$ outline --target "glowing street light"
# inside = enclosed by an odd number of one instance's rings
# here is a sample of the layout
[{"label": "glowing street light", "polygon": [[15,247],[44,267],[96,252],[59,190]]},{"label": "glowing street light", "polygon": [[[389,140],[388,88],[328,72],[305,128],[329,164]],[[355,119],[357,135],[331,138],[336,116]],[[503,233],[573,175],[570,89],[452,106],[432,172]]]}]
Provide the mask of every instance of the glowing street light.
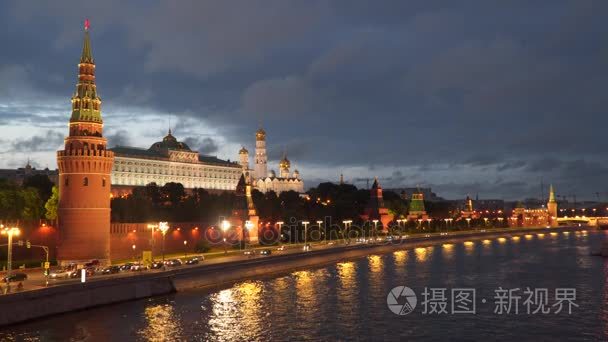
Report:
[{"label": "glowing street light", "polygon": [[[317,220],[316,222],[319,228],[319,230],[321,229],[323,222],[322,220]],[[325,243],[327,240],[327,235],[325,231],[324,235]]]},{"label": "glowing street light", "polygon": [[168,222],[159,222],[158,227],[161,233],[163,238],[162,243],[162,260],[164,266],[165,256],[165,236],[168,230],[169,230],[169,226]]},{"label": "glowing street light", "polygon": [[304,221],[300,222],[304,225],[305,232],[304,233],[304,241],[306,247],[307,244],[307,226],[311,223],[308,221]]},{"label": "glowing street light", "polygon": [[154,233],[155,229],[158,229],[158,224],[149,224],[148,223],[147,228],[151,230],[151,234],[150,245],[151,255],[152,261],[154,261],[153,252],[155,243],[154,238]]},{"label": "glowing street light", "polygon": [[0,225],[1,233],[3,235],[7,235],[8,237],[8,245],[7,268],[7,277],[10,278],[12,270],[12,242],[13,236],[18,236],[20,233],[20,229],[17,227],[4,227],[4,225]]},{"label": "glowing street light", "polygon": [[245,241],[245,250],[247,247],[247,241],[249,241],[250,233],[251,229],[255,226],[254,225],[251,221],[247,220],[245,223],[245,227],[247,231],[247,239]]},{"label": "glowing street light", "polygon": [[[371,221],[374,223],[374,231],[372,235],[372,237],[376,236],[377,234],[377,227],[378,221],[379,220],[375,219]],[[397,220],[399,225],[399,221],[400,221],[402,220]]]},{"label": "glowing street light", "polygon": [[187,256],[187,242],[188,244],[187,240],[185,240],[183,241],[184,247],[184,257],[186,260]]},{"label": "glowing street light", "polygon": [[226,231],[230,229],[231,225],[231,223],[227,220],[222,220],[220,226],[223,233],[224,251],[225,254],[227,254],[226,237],[225,238]]}]

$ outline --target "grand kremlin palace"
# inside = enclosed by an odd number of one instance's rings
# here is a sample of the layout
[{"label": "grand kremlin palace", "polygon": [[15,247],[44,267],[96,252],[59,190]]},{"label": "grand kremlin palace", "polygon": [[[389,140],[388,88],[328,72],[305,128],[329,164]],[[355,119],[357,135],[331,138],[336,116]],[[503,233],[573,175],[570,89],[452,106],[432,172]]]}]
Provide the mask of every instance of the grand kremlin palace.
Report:
[{"label": "grand kremlin palace", "polygon": [[160,142],[153,143],[149,149],[119,146],[110,149],[116,155],[111,175],[112,193],[116,197],[130,192],[133,187],[143,186],[155,182],[159,187],[171,182],[181,183],[186,189],[201,188],[213,191],[219,191],[234,190],[242,173],[242,168],[240,164],[219,159],[217,157],[200,155],[198,151],[192,151],[188,145],[177,140],[170,131]]}]

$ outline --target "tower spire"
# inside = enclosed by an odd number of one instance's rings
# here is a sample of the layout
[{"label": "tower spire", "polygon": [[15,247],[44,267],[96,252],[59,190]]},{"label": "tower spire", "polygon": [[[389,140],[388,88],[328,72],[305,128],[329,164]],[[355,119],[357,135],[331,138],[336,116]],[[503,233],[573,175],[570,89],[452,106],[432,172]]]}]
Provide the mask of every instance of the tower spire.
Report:
[{"label": "tower spire", "polygon": [[550,203],[555,202],[556,202],[555,196],[554,189],[551,183],[550,187],[549,200]]},{"label": "tower spire", "polygon": [[89,19],[85,19],[84,26],[85,33],[82,53],[80,62],[83,63],[94,63],[93,57],[92,56],[90,40],[89,33],[90,23]]}]

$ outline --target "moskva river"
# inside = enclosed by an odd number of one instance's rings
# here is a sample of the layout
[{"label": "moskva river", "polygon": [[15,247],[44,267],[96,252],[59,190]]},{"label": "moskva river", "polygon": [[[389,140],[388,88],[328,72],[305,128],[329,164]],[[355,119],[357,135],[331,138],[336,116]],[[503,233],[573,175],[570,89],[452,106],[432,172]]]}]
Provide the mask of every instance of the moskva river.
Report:
[{"label": "moskva river", "polygon": [[6,328],[0,332],[0,340],[55,341],[239,341],[426,340],[502,340],[509,341],[608,340],[608,312],[606,279],[608,275],[608,259],[590,256],[590,252],[597,250],[608,235],[600,231],[547,232],[542,233],[520,234],[485,240],[433,245],[423,248],[407,249],[384,255],[373,255],[320,268],[300,271],[274,278],[242,282],[228,288],[212,291],[189,291],[167,296],[109,306],[67,314]]}]

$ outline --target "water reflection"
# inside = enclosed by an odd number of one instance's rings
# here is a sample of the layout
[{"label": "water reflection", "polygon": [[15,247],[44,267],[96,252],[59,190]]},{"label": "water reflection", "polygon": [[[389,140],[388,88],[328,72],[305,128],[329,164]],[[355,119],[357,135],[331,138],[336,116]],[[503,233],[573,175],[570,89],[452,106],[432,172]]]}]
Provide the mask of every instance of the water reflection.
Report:
[{"label": "water reflection", "polygon": [[511,238],[513,240],[511,241],[518,242],[520,241],[520,236],[514,236]]},{"label": "water reflection", "polygon": [[465,251],[467,254],[471,254],[474,250],[475,243],[472,241],[465,241],[464,243]]},{"label": "water reflection", "polygon": [[533,239],[533,235],[529,234],[527,234],[524,236],[526,240],[530,240]]},{"label": "water reflection", "polygon": [[368,261],[370,269],[373,272],[378,272],[382,271],[382,265],[383,261],[380,255],[372,255],[368,257]]},{"label": "water reflection", "polygon": [[427,259],[428,255],[427,255],[428,253],[427,248],[419,247],[414,249],[415,253],[416,261],[420,262],[424,262]]},{"label": "water reflection", "polygon": [[228,289],[222,290],[211,296],[212,314],[209,320],[209,327],[214,340],[233,340],[241,338],[254,339],[262,334],[261,313],[261,303],[260,298],[262,291],[262,285],[258,282],[245,282],[237,284],[233,287]]},{"label": "water reflection", "polygon": [[399,266],[403,266],[406,262],[407,258],[407,252],[405,251],[397,251],[393,253],[395,264]]},{"label": "water reflection", "polygon": [[149,341],[163,341],[180,339],[182,334],[181,321],[175,311],[175,309],[172,304],[163,304],[159,305],[153,305],[145,308],[144,313],[146,324],[145,328],[138,332],[140,336]]}]

